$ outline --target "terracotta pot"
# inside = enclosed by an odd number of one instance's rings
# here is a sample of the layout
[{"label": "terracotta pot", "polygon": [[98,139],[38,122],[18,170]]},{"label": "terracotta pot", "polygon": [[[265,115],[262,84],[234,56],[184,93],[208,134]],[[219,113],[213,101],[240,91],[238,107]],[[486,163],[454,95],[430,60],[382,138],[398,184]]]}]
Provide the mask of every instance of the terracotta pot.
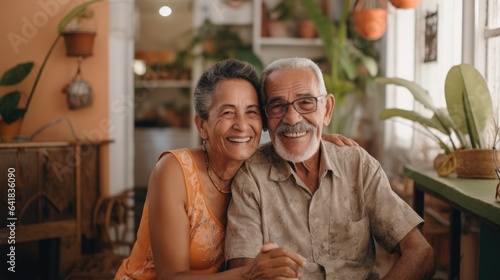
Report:
[{"label": "terracotta pot", "polygon": [[387,14],[387,9],[364,9],[360,10],[354,11],[353,16],[354,20],[354,24],[358,33],[365,38],[369,40],[376,40],[381,38],[384,34],[386,30]]},{"label": "terracotta pot", "polygon": [[421,0],[389,0],[390,3],[395,7],[399,9],[411,9],[415,8],[419,5],[420,1]]},{"label": "terracotta pot", "polygon": [[308,39],[315,38],[316,36],[316,28],[312,20],[301,20],[298,25],[298,29],[299,37],[302,38]]},{"label": "terracotta pot", "polygon": [[[467,149],[465,150],[456,151],[456,169],[457,177],[462,178],[481,178],[485,179],[487,178],[491,179],[493,178],[497,178],[495,171],[496,166],[493,157],[493,149]],[[497,162],[500,164],[500,152],[496,151],[495,150]]]},{"label": "terracotta pot", "polygon": [[16,137],[20,135],[21,128],[23,120],[24,119],[18,119],[12,123],[8,124],[2,121],[0,121],[0,141],[3,142],[13,142]]},{"label": "terracotta pot", "polygon": [[205,53],[209,55],[213,55],[215,53],[216,49],[216,43],[215,39],[209,38],[203,40],[202,45]]},{"label": "terracotta pot", "polygon": [[242,0],[227,0],[223,2],[225,3],[229,6],[236,9],[241,7],[244,3],[244,1]]},{"label": "terracotta pot", "polygon": [[95,32],[77,31],[70,32],[62,32],[65,41],[66,51],[67,56],[79,56],[86,57],[92,55],[94,40],[96,34]]},{"label": "terracotta pot", "polygon": [[269,33],[270,37],[282,38],[286,37],[290,37],[289,35],[288,28],[286,23],[282,21],[276,21],[272,20],[274,21],[269,21]]}]

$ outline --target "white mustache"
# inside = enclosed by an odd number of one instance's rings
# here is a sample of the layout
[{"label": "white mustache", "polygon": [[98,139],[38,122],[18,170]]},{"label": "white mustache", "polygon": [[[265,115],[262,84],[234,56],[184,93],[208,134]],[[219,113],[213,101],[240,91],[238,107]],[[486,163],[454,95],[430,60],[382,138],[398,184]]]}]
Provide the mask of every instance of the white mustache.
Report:
[{"label": "white mustache", "polygon": [[305,120],[303,120],[295,125],[291,125],[284,123],[279,124],[276,129],[275,134],[281,134],[293,132],[302,131],[315,131],[316,129],[317,128]]}]

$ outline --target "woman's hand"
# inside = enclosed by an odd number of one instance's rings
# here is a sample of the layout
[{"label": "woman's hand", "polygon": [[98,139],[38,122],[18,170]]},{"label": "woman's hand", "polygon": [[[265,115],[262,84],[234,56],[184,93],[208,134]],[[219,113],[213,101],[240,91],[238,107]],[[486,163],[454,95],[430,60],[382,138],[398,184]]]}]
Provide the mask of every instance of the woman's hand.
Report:
[{"label": "woman's hand", "polygon": [[278,247],[276,243],[267,243],[262,246],[261,251],[253,260],[251,264],[248,265],[243,269],[242,274],[245,279],[298,279],[301,274],[301,269],[306,266],[307,260],[298,254],[282,247]]},{"label": "woman's hand", "polygon": [[351,146],[359,146],[359,144],[355,141],[342,135],[338,134],[331,134],[323,133],[322,135],[322,139],[326,141],[332,142],[338,146],[346,146],[344,145]]}]

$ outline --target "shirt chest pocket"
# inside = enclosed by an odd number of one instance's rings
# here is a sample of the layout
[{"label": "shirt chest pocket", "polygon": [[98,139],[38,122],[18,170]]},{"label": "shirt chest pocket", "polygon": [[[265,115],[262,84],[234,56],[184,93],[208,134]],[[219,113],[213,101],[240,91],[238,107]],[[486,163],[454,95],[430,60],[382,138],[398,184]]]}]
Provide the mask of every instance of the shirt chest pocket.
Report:
[{"label": "shirt chest pocket", "polygon": [[359,220],[342,223],[332,218],[329,223],[329,235],[328,233],[329,254],[331,258],[357,261],[362,256],[364,256],[370,249],[370,240],[371,238],[368,217],[364,216]]}]

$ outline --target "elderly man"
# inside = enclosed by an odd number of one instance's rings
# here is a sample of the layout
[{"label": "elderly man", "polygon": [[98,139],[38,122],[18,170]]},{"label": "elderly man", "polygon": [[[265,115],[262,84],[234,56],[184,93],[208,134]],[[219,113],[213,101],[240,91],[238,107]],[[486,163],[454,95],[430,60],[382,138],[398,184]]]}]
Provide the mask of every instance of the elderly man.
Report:
[{"label": "elderly man", "polygon": [[302,271],[302,279],[380,279],[375,267],[375,239],[385,250],[400,254],[399,260],[387,275],[385,279],[427,279],[435,273],[435,261],[434,252],[419,230],[424,221],[402,200],[393,192],[386,176],[379,163],[359,146],[338,146],[321,140],[322,128],[329,124],[335,104],[334,95],[327,94],[320,69],[312,60],[302,58],[290,58],[274,61],[263,72],[261,86],[271,143],[262,146],[241,168],[233,182],[233,196],[229,207],[226,237],[226,259],[232,269],[250,262],[264,243],[271,242],[298,253],[307,259],[308,263]]}]

